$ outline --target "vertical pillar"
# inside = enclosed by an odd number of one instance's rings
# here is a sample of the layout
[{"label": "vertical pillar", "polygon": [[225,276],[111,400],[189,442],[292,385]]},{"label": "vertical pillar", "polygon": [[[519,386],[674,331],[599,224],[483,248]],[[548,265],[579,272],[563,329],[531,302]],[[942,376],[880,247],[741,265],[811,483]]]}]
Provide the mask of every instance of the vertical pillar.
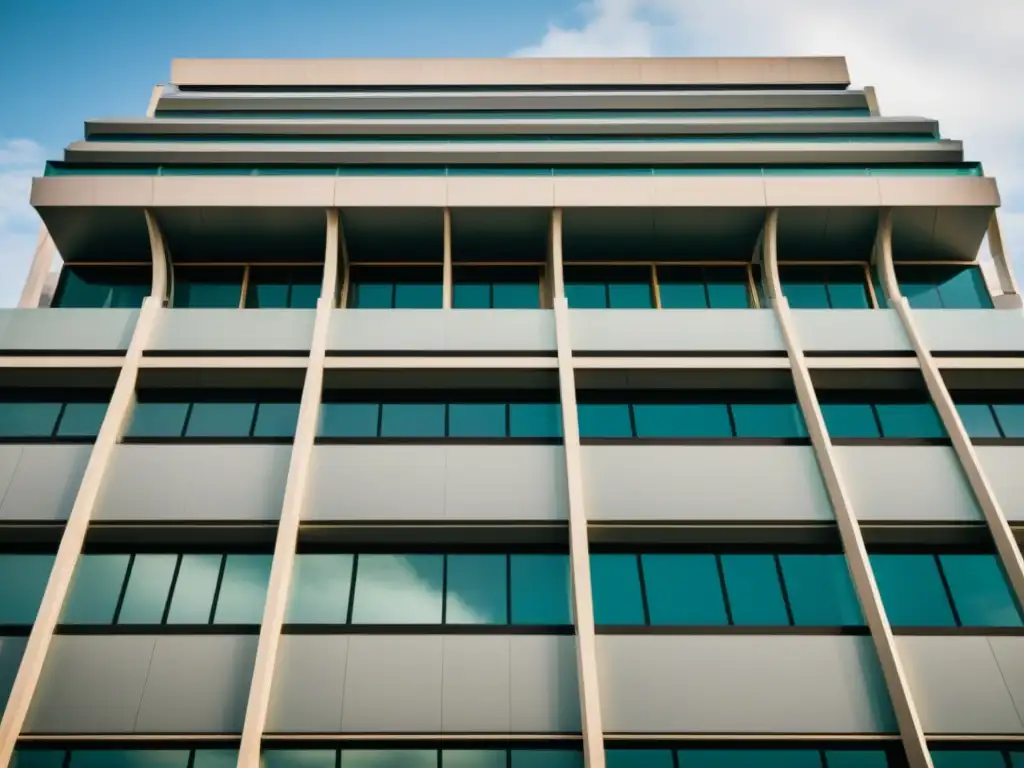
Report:
[{"label": "vertical pillar", "polygon": [[877,117],[881,115],[880,109],[875,89],[873,86],[865,86],[863,90],[867,101],[870,116]]},{"label": "vertical pillar", "polygon": [[18,303],[18,308],[37,308],[53,262],[55,250],[54,244],[45,225],[41,225],[30,269]]},{"label": "vertical pillar", "polygon": [[918,715],[893,636],[870,565],[864,541],[827,430],[787,301],[782,291],[778,268],[777,252],[778,210],[773,208],[768,214],[762,237],[762,266],[765,288],[786,345],[798,400],[834,513],[858,600],[866,620],[885,680],[910,768],[932,768],[932,763]]},{"label": "vertical pillar", "polygon": [[442,308],[447,309],[452,308],[453,279],[452,260],[452,220],[450,208],[445,207],[443,211],[443,298]]},{"label": "vertical pillar", "polygon": [[136,381],[140,362],[160,313],[166,288],[166,268],[163,241],[155,219],[148,209],[145,213],[150,241],[153,275],[151,294],[144,301],[102,424],[94,444],[60,542],[35,621],[32,627],[0,724],[0,767],[7,768],[32,701],[84,541],[113,453],[134,406]]},{"label": "vertical pillar", "polygon": [[551,240],[551,259],[556,290],[553,301],[557,342],[557,354],[569,507],[569,534],[572,593],[576,630],[576,649],[584,759],[587,768],[605,768],[604,743],[597,672],[596,639],[589,562],[589,545],[582,476],[582,465],[567,301],[562,290],[562,210],[554,209],[552,215]]},{"label": "vertical pillar", "polygon": [[152,90],[150,100],[147,108],[146,115],[147,118],[151,118],[155,117],[155,113],[160,99],[163,93],[164,87],[163,85],[155,85]]},{"label": "vertical pillar", "polygon": [[880,278],[891,307],[895,309],[914,350],[928,391],[952,444],[972,492],[985,518],[996,549],[1019,604],[1024,606],[1024,560],[1005,515],[980,462],[935,361],[918,330],[908,301],[902,294],[896,277],[892,247],[893,217],[890,209],[882,212],[874,255]]},{"label": "vertical pillar", "polygon": [[321,295],[318,300],[313,333],[287,478],[253,673],[242,732],[238,768],[259,768],[261,741],[269,707],[276,660],[289,595],[301,515],[306,497],[322,392],[328,332],[337,287],[340,229],[340,219],[338,210],[328,210],[327,215],[327,239]]},{"label": "vertical pillar", "polygon": [[990,253],[993,260],[1000,293],[994,297],[994,304],[998,309],[1009,308],[1020,309],[1024,304],[1013,270],[1012,261],[1006,249],[998,216],[998,209],[993,209],[988,226],[987,235]]}]

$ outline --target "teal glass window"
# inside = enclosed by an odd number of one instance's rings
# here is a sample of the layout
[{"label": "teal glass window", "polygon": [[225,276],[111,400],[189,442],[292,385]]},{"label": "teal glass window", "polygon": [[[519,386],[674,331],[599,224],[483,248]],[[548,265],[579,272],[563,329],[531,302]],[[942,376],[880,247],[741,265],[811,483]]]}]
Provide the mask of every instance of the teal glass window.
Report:
[{"label": "teal glass window", "polygon": [[541,304],[539,283],[509,283],[495,283],[492,287],[492,306],[496,309],[539,309]]},{"label": "teal glass window", "polygon": [[102,390],[50,390],[42,389],[28,390],[0,390],[0,439],[11,441],[19,440],[78,441],[95,438],[98,433],[106,412],[109,392]]},{"label": "teal glass window", "polygon": [[315,309],[319,297],[322,279],[322,267],[294,267],[290,268],[254,266],[249,269],[245,302],[246,308],[282,308]]},{"label": "teal glass window", "polygon": [[774,556],[755,554],[728,554],[720,557],[733,623],[737,625],[788,625],[789,621]]},{"label": "teal glass window", "polygon": [[578,750],[558,749],[511,749],[510,754],[510,768],[584,768],[582,752]]},{"label": "teal glass window", "polygon": [[857,265],[810,265],[782,264],[779,269],[783,292],[791,308],[796,309],[866,309],[872,306],[867,280],[869,275],[864,267]]},{"label": "teal glass window", "polygon": [[0,555],[0,625],[31,625],[34,621],[46,587],[54,559],[52,554],[21,554],[5,553]]},{"label": "teal glass window", "polygon": [[726,625],[728,621],[717,560],[714,555],[696,554],[643,554],[641,560],[651,625]]},{"label": "teal glass window", "polygon": [[[126,434],[127,438],[156,439],[160,438],[239,439],[284,439],[293,437],[298,414],[298,393],[209,391],[201,393],[177,393],[170,390],[164,392],[140,392]],[[182,398],[177,402],[163,399],[171,395]]]},{"label": "teal glass window", "polygon": [[50,749],[29,749],[17,747],[14,751],[10,768],[64,768],[65,751]]},{"label": "teal glass window", "polygon": [[68,624],[80,624],[99,625],[112,623],[117,606],[129,561],[129,555],[113,554],[109,555],[87,554],[79,558],[67,597],[64,603],[61,621]]},{"label": "teal glass window", "polygon": [[453,309],[539,309],[541,304],[539,267],[534,266],[502,266],[498,267],[476,266],[469,267],[456,265],[453,269]]},{"label": "teal glass window", "polygon": [[238,308],[241,304],[243,280],[245,267],[178,267],[174,269],[173,308]]},{"label": "teal glass window", "polygon": [[1016,627],[1022,626],[1020,613],[998,560],[993,554],[944,554],[939,556],[939,562],[955,606],[960,625],[967,626]]},{"label": "teal glass window", "polygon": [[828,431],[833,439],[941,439],[946,437],[945,430],[933,405],[928,402],[823,402],[821,407]]},{"label": "teal glass window", "polygon": [[580,438],[630,438],[634,436],[630,413],[630,407],[626,404],[597,404],[581,403],[577,405]]},{"label": "teal glass window", "polygon": [[168,624],[209,624],[212,615],[213,603],[223,559],[221,555],[207,554],[184,554],[181,559],[167,618]]},{"label": "teal glass window", "polygon": [[760,768],[821,768],[821,758],[818,750],[810,749],[684,749],[678,751],[679,768],[746,768],[751,765]]},{"label": "teal glass window", "polygon": [[506,405],[502,403],[453,403],[448,406],[448,437],[484,438],[504,438],[507,432],[506,421]]},{"label": "teal glass window", "polygon": [[413,438],[445,438],[446,408],[444,404],[434,403],[384,403],[382,407],[380,437]]},{"label": "teal glass window", "polygon": [[151,267],[147,265],[110,265],[80,266],[64,264],[51,306],[57,308],[139,308],[151,289]]},{"label": "teal glass window", "polygon": [[[659,297],[662,309],[703,309],[708,308],[708,299],[707,290],[703,280],[699,280],[691,282],[681,280],[670,282],[659,276]],[[659,267],[659,275],[662,271]],[[609,756],[615,753],[609,752]]]},{"label": "teal glass window", "polygon": [[506,750],[500,749],[453,749],[449,750],[441,750],[441,768],[507,768],[508,760],[508,754]]},{"label": "teal glass window", "polygon": [[747,267],[739,266],[704,267],[698,266],[658,265],[657,269],[660,306],[664,309],[741,309],[751,307]]},{"label": "teal glass window", "polygon": [[565,293],[570,308],[648,309],[655,307],[651,269],[647,266],[627,267],[610,267],[569,265],[564,268]]},{"label": "teal glass window", "polygon": [[971,438],[1000,438],[1002,435],[990,405],[984,404],[976,404],[956,403],[956,409],[966,431]]},{"label": "teal glass window", "polygon": [[107,407],[107,402],[69,402],[64,405],[56,432],[56,437],[79,438],[97,436],[106,413]]},{"label": "teal glass window", "polygon": [[238,750],[234,749],[200,749],[194,751],[194,757],[190,768],[236,768],[238,760]]},{"label": "teal glass window", "polygon": [[452,306],[456,309],[488,309],[493,307],[492,288],[490,283],[458,283],[453,286],[453,293]]},{"label": "teal glass window", "polygon": [[606,286],[602,283],[572,283],[566,282],[564,288],[569,309],[604,309],[608,307],[608,299]]},{"label": "teal glass window", "polygon": [[606,768],[675,768],[674,759],[672,751],[663,749],[623,749],[612,748],[606,750]]},{"label": "teal glass window", "polygon": [[416,749],[379,749],[341,749],[341,765],[345,768],[437,768],[438,750]]},{"label": "teal glass window", "polygon": [[442,307],[442,268],[439,264],[419,266],[354,265],[350,270],[350,286],[347,306],[356,309],[438,309]]},{"label": "teal glass window", "polygon": [[930,555],[896,554],[871,554],[870,561],[888,618],[893,626],[925,626],[950,627],[956,624],[945,589],[936,558]]},{"label": "teal glass window", "polygon": [[261,756],[261,768],[336,768],[337,750],[328,749],[264,749]]},{"label": "teal glass window", "polygon": [[844,555],[835,554],[781,554],[779,559],[794,624],[798,626],[863,626],[864,622]]},{"label": "teal glass window", "polygon": [[824,755],[827,768],[888,768],[889,764],[888,757],[884,751],[872,750],[825,750]]},{"label": "teal glass window", "polygon": [[69,768],[186,768],[189,764],[190,752],[185,750],[126,749],[122,750],[97,749],[72,750]]},{"label": "teal glass window", "polygon": [[254,554],[231,554],[226,557],[213,620],[214,624],[261,624],[272,562],[272,555]]},{"label": "teal glass window", "polygon": [[[745,272],[743,282],[737,280],[730,282],[707,282],[708,307],[712,309],[746,309],[752,307],[748,283],[747,284]],[[665,308],[664,302],[661,307]]]},{"label": "teal glass window", "polygon": [[23,402],[0,402],[0,437],[9,438],[48,437],[54,433],[62,406],[60,402]]},{"label": "teal glass window", "polygon": [[898,264],[895,268],[901,291],[914,309],[989,309],[993,307],[992,299],[979,266]]},{"label": "teal glass window", "polygon": [[612,309],[648,309],[653,308],[654,304],[651,287],[649,283],[636,282],[638,283],[609,283],[608,288],[608,306]]},{"label": "teal glass window", "polygon": [[342,403],[325,401],[322,405],[320,411],[320,426],[319,435],[325,437],[346,437],[350,438],[373,437],[378,437],[380,405],[373,403]]},{"label": "teal glass window", "polygon": [[934,768],[1005,768],[1006,764],[1002,752],[995,750],[954,750],[932,749],[931,755]]},{"label": "teal glass window", "polygon": [[256,407],[254,402],[219,402],[197,402],[192,405],[185,431],[186,437],[245,437],[249,435],[253,425]]},{"label": "teal glass window", "polygon": [[162,622],[178,561],[178,556],[171,554],[135,554],[132,559],[127,585],[117,619],[117,624],[158,624]]},{"label": "teal glass window", "polygon": [[832,438],[879,438],[881,435],[873,407],[868,404],[859,403],[855,404],[847,403],[821,403],[821,409],[827,430]]},{"label": "teal glass window", "polygon": [[251,436],[258,438],[289,438],[294,436],[296,427],[299,409],[299,403],[282,403],[262,402],[257,405],[256,416]]},{"label": "teal glass window", "polygon": [[737,438],[804,438],[808,435],[797,403],[744,403],[732,405],[732,412]]},{"label": "teal glass window", "polygon": [[932,403],[897,403],[895,404],[877,404],[875,408],[881,427],[883,437],[890,438],[942,438],[947,435]]},{"label": "teal glass window", "polygon": [[356,582],[353,601],[352,622],[358,624],[442,624],[443,555],[359,555],[355,575]]},{"label": "teal glass window", "polygon": [[512,554],[510,566],[511,623],[523,625],[566,625],[572,623],[570,601],[568,556],[559,554]]},{"label": "teal glass window", "polygon": [[190,406],[188,403],[181,403],[150,401],[139,400],[134,407],[130,424],[126,432],[126,437],[160,438],[167,437],[179,437],[183,433]]},{"label": "teal glass window", "polygon": [[482,554],[447,555],[447,575],[445,601],[445,624],[508,624],[508,563],[506,555]]},{"label": "teal glass window", "polygon": [[512,403],[509,408],[509,436],[513,438],[562,438],[562,416],[560,404],[555,403]]},{"label": "teal glass window", "polygon": [[352,582],[354,556],[350,554],[309,554],[303,553],[296,556],[286,623],[344,624],[347,620],[348,605]]},{"label": "teal glass window", "polygon": [[701,403],[697,404],[638,404],[633,406],[637,438],[702,438],[733,437],[733,430],[728,405],[719,403]]},{"label": "teal glass window", "polygon": [[394,308],[394,285],[389,283],[358,283],[353,285],[349,301],[349,307],[356,309],[387,309]]},{"label": "teal glass window", "polygon": [[1024,404],[997,404],[992,407],[1004,436],[1007,438],[1024,438]]},{"label": "teal glass window", "polygon": [[591,554],[590,559],[592,588],[594,607],[595,623],[602,625],[641,625],[646,623],[641,591],[639,565],[637,556],[632,554]]},{"label": "teal glass window", "polygon": [[441,284],[412,283],[395,283],[395,308],[402,309],[434,309],[441,308],[443,303],[443,293]]}]

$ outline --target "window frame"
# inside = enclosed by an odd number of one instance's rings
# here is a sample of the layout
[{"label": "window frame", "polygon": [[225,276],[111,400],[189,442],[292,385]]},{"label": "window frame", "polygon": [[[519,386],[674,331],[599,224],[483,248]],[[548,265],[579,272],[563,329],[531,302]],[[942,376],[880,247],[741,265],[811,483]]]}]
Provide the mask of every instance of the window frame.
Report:
[{"label": "window frame", "polygon": [[[343,308],[362,310],[417,310],[422,311],[442,309],[444,305],[444,265],[442,261],[394,261],[366,262],[350,262],[345,279]],[[436,306],[426,307],[397,307],[399,285],[427,285],[437,287],[439,300]],[[359,286],[364,283],[371,284],[390,285],[390,301],[388,306],[359,307],[357,302]],[[359,277],[364,274],[386,276],[391,279],[379,279],[369,280]],[[405,280],[394,279],[394,275],[409,277]],[[427,280],[428,272],[431,278]],[[436,278],[432,275],[436,272]]]},{"label": "window frame", "polygon": [[[171,295],[168,302],[169,307],[175,309],[211,309],[206,307],[177,306],[175,294],[177,284],[178,270],[195,271],[200,272],[204,269],[241,269],[240,295],[237,309],[293,309],[290,302],[295,284],[306,285],[306,282],[293,280],[294,273],[304,270],[320,269],[320,291],[322,292],[324,262],[187,262],[174,263],[172,271]],[[268,269],[272,270],[279,269],[290,278],[286,282],[289,307],[259,307],[249,306],[252,268],[258,270]],[[297,309],[315,310],[315,306]],[[228,309],[233,307],[222,307]]]},{"label": "window frame", "polygon": [[[523,311],[549,308],[550,302],[546,294],[547,281],[547,266],[545,262],[531,261],[515,262],[511,261],[483,262],[475,261],[456,261],[452,263],[451,286],[451,309],[468,310],[496,309],[500,310]],[[495,286],[504,284],[519,285],[537,285],[537,307],[495,307]],[[456,301],[456,290],[461,285],[488,285],[489,302],[487,307],[458,307]],[[463,277],[478,271],[482,276],[507,274],[530,271],[536,280],[512,280],[492,278],[477,280]]]},{"label": "window frame", "polygon": [[[676,268],[700,270],[706,306],[692,309],[736,310],[740,308],[712,307],[708,286],[715,282],[708,279],[708,270],[743,268],[746,274],[747,309],[760,309],[762,305],[762,293],[758,288],[760,277],[753,263],[741,261],[684,261],[666,260],[600,261],[582,259],[578,260],[565,260],[563,266],[563,280],[566,285],[571,283],[604,285],[605,301],[604,309],[618,309],[611,305],[610,286],[616,282],[610,279],[578,280],[571,279],[569,269],[584,274],[589,268],[596,272],[602,270],[616,271],[635,270],[638,277],[645,268],[649,274],[644,281],[649,285],[651,296],[651,307],[638,309],[664,309],[661,297],[661,284],[678,282],[664,279],[660,270],[668,271]],[[590,307],[587,309],[603,309],[598,307]]]},{"label": "window frame", "polygon": [[[843,268],[859,267],[863,269],[864,288],[868,306],[861,308],[835,307],[829,287],[832,281],[826,277],[821,283],[824,287],[828,307],[815,308],[820,310],[827,309],[851,310],[856,309],[883,309],[888,307],[879,295],[873,270],[868,262],[848,260],[825,261],[817,260],[795,261],[780,261],[778,265],[780,273],[780,286],[784,296],[787,281],[782,277],[783,270],[807,268],[821,270],[838,267]],[[836,280],[840,284],[852,284]],[[790,280],[790,283],[799,282]],[[818,284],[815,280],[812,284]]]},{"label": "window frame", "polygon": [[[979,263],[962,261],[926,261],[894,261],[894,272],[901,295],[906,297],[912,309],[965,309],[961,307],[948,307],[940,289],[946,282],[935,282],[931,280],[906,279],[907,272],[928,275],[928,270],[949,270],[960,269],[958,274],[973,269],[974,279],[980,282],[983,290],[987,285]],[[904,292],[903,285],[928,285],[937,305],[933,307],[914,306]],[[985,289],[977,294],[983,306],[965,308],[971,310],[987,310],[995,308],[992,298]]]},{"label": "window frame", "polygon": [[[295,428],[290,435],[256,435],[260,420],[261,407],[265,405],[294,405],[296,413],[296,428],[301,395],[301,390],[271,389],[224,389],[214,388],[203,390],[189,389],[155,388],[136,392],[136,406],[147,404],[185,405],[185,411],[177,435],[132,435],[132,429],[135,418],[135,409],[120,441],[125,444],[150,443],[221,444],[238,443],[263,444],[293,444]],[[214,405],[219,403],[224,405],[239,404],[253,404],[252,415],[246,435],[188,435],[189,425],[196,405]]]},{"label": "window frame", "polygon": [[[1014,390],[977,390],[973,391],[953,391],[954,404],[969,439],[974,445],[1024,445],[1024,434],[1008,436],[1007,429],[998,410],[998,406],[1015,406],[1024,409],[1024,398],[1016,394]],[[996,429],[998,436],[977,436],[972,434],[969,427],[960,410],[960,406],[984,407]]]},{"label": "window frame", "polygon": [[[926,390],[914,388],[905,390],[817,390],[825,427],[834,445],[923,446],[947,446],[952,444],[937,408]],[[879,406],[903,406],[914,407],[929,406],[937,424],[942,431],[942,436],[887,436],[886,421],[878,411]],[[855,405],[870,408],[876,435],[869,437],[851,437],[835,434],[829,427],[827,413],[830,406]]]},{"label": "window frame", "polygon": [[[148,279],[144,281],[130,284],[144,286],[142,299],[151,294],[153,281],[151,261],[87,261],[63,262],[56,286],[49,307],[53,309],[133,309],[141,307],[141,300],[138,306],[122,307],[107,306],[99,307],[69,307],[61,306],[70,273],[78,268],[117,269],[123,268],[133,270],[148,271]],[[112,297],[113,283],[108,287],[108,296]]]},{"label": "window frame", "polygon": [[[78,388],[48,387],[46,388],[8,388],[0,389],[0,405],[9,404],[15,406],[33,404],[57,406],[57,411],[48,433],[42,433],[26,435],[0,435],[0,444],[37,444],[44,443],[91,444],[95,442],[103,423],[113,390],[105,387],[84,387]],[[60,435],[62,425],[69,405],[104,405],[104,415],[96,426],[96,433],[92,435]]]}]

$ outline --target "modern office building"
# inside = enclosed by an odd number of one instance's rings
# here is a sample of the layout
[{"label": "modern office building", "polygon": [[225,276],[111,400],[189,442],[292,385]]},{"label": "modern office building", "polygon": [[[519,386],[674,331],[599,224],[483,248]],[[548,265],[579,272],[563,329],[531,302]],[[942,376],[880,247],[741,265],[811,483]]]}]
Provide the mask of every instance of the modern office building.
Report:
[{"label": "modern office building", "polygon": [[[843,58],[765,59],[177,61],[143,117],[95,119],[33,185],[32,200],[46,227],[20,306],[0,316],[0,768],[814,768],[1012,768],[1024,766],[1024,561],[1024,309],[999,230],[997,184],[927,117],[882,115],[872,89],[852,90]],[[64,263],[52,299],[41,300],[54,247]],[[977,257],[986,234],[995,268],[983,275]]]}]

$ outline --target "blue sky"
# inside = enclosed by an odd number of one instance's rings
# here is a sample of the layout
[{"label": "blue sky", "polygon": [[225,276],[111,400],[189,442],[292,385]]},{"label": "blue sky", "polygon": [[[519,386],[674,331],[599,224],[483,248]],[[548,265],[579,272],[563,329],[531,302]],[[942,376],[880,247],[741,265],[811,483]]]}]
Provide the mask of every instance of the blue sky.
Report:
[{"label": "blue sky", "polygon": [[166,4],[137,0],[10,0],[0,3],[0,271],[0,307],[15,302],[35,245],[39,219],[27,204],[30,177],[39,173],[46,158],[59,158],[65,145],[81,136],[86,118],[144,114],[153,84],[166,82],[173,57],[370,57],[555,55],[847,55],[855,86],[875,85],[884,114],[939,118],[945,137],[965,139],[968,158],[983,161],[987,172],[998,177],[1004,204],[1002,219],[1011,251],[1024,252],[1024,99],[1019,98],[1018,73],[1024,72],[1024,1],[990,0],[951,4],[938,14],[932,0],[518,0],[203,0],[179,0]]}]

